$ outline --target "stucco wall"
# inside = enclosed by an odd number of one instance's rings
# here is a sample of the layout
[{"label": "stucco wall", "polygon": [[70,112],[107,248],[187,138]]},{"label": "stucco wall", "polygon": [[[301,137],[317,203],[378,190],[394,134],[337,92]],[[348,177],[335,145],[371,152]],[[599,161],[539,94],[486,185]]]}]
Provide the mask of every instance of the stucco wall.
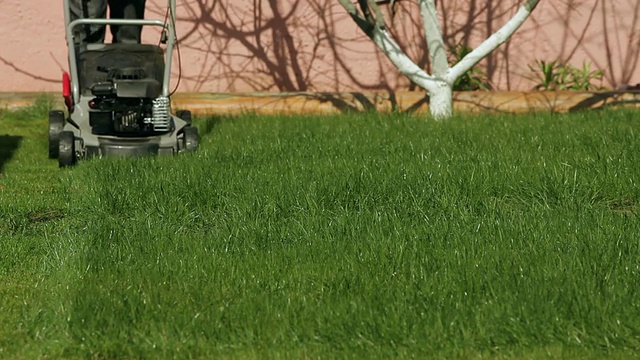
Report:
[{"label": "stucco wall", "polygon": [[[410,84],[392,68],[386,59],[354,25],[336,0],[178,0],[178,34],[181,38],[182,74],[179,88],[183,91],[230,92],[261,91],[357,91],[383,89],[397,90],[411,88]],[[534,15],[515,36],[489,59],[482,63],[496,89],[524,90],[532,87],[528,66],[536,60],[564,59],[578,67],[585,61],[593,62],[592,67],[606,70],[606,86],[614,87],[621,83],[640,83],[639,55],[640,51],[640,8],[638,0],[576,0],[568,1],[542,0]],[[67,67],[61,2],[49,1],[0,0],[0,91],[58,91],[61,74]],[[467,43],[472,46],[501,26],[519,3],[514,0],[452,0],[439,2],[441,20],[445,30],[447,44]],[[391,30],[416,61],[427,67],[421,31],[416,22],[417,8],[412,0],[399,0]],[[164,18],[164,1],[148,0],[147,18]],[[157,32],[145,29],[145,40],[157,42]],[[177,65],[173,75],[177,79]]]}]

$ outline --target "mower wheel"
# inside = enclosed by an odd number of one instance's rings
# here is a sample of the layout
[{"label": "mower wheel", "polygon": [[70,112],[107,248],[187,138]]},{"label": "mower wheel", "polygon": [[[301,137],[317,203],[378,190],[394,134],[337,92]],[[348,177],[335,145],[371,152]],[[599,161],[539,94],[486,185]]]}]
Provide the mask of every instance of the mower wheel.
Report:
[{"label": "mower wheel", "polygon": [[59,167],[65,167],[72,166],[76,163],[75,144],[75,140],[73,132],[69,131],[62,131],[59,136],[59,152],[58,157],[59,163]]},{"label": "mower wheel", "polygon": [[176,112],[176,116],[186,122],[190,125],[192,124],[192,114],[190,110],[177,110]]},{"label": "mower wheel", "polygon": [[192,152],[197,150],[199,145],[199,135],[197,127],[189,126],[184,128],[183,133],[184,137],[183,142],[183,147],[184,151],[188,152]]},{"label": "mower wheel", "polygon": [[58,157],[59,149],[59,137],[64,127],[64,115],[63,111],[55,110],[49,111],[49,132],[48,134],[49,158],[53,159]]}]

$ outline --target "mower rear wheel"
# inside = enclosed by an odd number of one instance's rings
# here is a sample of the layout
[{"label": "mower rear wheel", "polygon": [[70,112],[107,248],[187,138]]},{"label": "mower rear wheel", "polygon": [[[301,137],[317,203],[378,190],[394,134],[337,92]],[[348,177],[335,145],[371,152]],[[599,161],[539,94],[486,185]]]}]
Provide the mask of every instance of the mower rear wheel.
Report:
[{"label": "mower rear wheel", "polygon": [[59,167],[65,167],[72,166],[76,163],[75,144],[75,140],[73,132],[69,131],[62,131],[59,136],[59,152],[58,157],[59,163]]},{"label": "mower rear wheel", "polygon": [[49,111],[49,132],[48,134],[49,158],[53,159],[58,157],[59,149],[59,138],[60,134],[63,130],[64,126],[64,115],[63,111],[55,110]]},{"label": "mower rear wheel", "polygon": [[176,112],[176,116],[186,122],[190,125],[192,124],[192,114],[190,110],[177,110]]},{"label": "mower rear wheel", "polygon": [[197,127],[186,126],[183,131],[184,138],[183,139],[183,149],[188,152],[192,152],[197,150],[199,146],[199,135]]}]

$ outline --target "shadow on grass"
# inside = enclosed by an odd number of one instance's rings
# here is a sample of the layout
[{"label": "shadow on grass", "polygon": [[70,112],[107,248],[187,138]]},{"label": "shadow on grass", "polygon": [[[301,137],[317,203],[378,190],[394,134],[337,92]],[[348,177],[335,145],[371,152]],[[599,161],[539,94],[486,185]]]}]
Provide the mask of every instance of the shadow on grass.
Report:
[{"label": "shadow on grass", "polygon": [[0,175],[4,168],[5,164],[9,162],[18,148],[19,148],[23,138],[22,136],[6,135],[0,135]]},{"label": "shadow on grass", "polygon": [[214,129],[222,120],[222,116],[208,116],[195,120],[194,123],[198,128],[201,139],[211,133]]}]

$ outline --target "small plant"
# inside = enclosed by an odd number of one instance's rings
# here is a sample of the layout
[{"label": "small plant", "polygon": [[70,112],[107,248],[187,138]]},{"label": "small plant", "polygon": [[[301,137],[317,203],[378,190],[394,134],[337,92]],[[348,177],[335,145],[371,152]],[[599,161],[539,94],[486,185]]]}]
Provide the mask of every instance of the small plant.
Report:
[{"label": "small plant", "polygon": [[[454,82],[453,89],[455,91],[467,91],[490,90],[490,87],[488,77],[486,73],[480,69],[474,66]],[[470,53],[473,49],[467,45],[463,44],[458,45],[450,48],[450,63],[456,63],[463,59],[466,55]]]},{"label": "small plant", "polygon": [[[603,78],[605,73],[604,70],[591,70],[591,63],[583,63],[582,68],[573,68],[574,78],[574,85],[577,89],[592,90],[601,90],[605,88],[602,86]],[[593,81],[599,81],[599,86],[596,86],[591,83]]]},{"label": "small plant", "polygon": [[[582,69],[556,60],[549,62],[538,60],[535,66],[528,65],[530,70],[534,73],[533,77],[528,77],[537,83],[535,89],[541,91],[594,91],[603,89],[602,82],[604,75],[604,70],[591,70],[591,63],[583,63]],[[599,81],[599,85],[593,84]]]}]

